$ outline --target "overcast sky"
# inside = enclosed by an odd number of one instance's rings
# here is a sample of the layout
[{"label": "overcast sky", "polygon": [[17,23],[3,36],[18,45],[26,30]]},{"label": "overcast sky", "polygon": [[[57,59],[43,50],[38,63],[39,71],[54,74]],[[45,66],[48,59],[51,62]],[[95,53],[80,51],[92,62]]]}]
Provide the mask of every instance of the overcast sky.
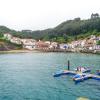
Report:
[{"label": "overcast sky", "polygon": [[85,19],[89,18],[92,13],[99,13],[100,15],[100,0],[0,0],[0,25],[3,25],[8,27],[12,29],[19,30],[25,29],[38,30],[55,27],[56,26],[62,22],[68,20],[72,19],[76,17],[82,17],[80,18]]}]

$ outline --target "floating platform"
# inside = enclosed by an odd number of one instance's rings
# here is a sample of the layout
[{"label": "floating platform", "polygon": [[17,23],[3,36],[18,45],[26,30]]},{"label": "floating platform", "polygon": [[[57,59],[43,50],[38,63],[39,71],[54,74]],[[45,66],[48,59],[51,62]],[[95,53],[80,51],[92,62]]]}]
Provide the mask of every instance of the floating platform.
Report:
[{"label": "floating platform", "polygon": [[58,77],[64,75],[74,75],[78,74],[74,71],[65,70],[62,70],[58,71],[52,75],[55,77]]},{"label": "floating platform", "polygon": [[100,76],[98,75],[90,74],[92,78],[92,79],[99,80],[100,80]]},{"label": "floating platform", "polygon": [[[85,80],[91,79],[100,80],[100,76],[92,74],[83,74],[78,77],[75,77],[74,75],[73,80],[76,82],[81,82]],[[77,73],[77,75],[78,75],[78,74]]]},{"label": "floating platform", "polygon": [[55,75],[52,76],[57,77],[64,75],[74,75],[73,80],[76,82],[81,82],[85,80],[91,79],[100,80],[100,76],[98,75],[88,73],[84,73],[75,71],[66,70],[63,70],[59,71],[53,74]]},{"label": "floating platform", "polygon": [[75,82],[81,82],[85,80],[87,80],[93,77],[89,74],[80,74],[82,75],[78,74],[74,76],[73,79]]}]

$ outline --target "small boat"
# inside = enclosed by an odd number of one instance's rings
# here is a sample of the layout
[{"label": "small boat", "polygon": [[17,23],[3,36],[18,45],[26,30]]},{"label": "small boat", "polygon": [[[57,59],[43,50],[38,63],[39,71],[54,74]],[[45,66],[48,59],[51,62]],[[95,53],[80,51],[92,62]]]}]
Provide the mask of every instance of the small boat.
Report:
[{"label": "small boat", "polygon": [[92,70],[88,67],[76,67],[78,68],[74,70],[77,71],[84,73],[89,72]]}]

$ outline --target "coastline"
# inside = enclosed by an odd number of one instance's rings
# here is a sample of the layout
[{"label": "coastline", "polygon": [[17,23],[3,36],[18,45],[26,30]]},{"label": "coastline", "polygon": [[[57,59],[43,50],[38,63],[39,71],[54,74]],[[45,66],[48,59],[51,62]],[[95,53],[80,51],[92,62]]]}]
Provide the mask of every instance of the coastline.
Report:
[{"label": "coastline", "polygon": [[0,54],[11,53],[29,53],[34,52],[38,52],[40,51],[32,50],[34,51],[26,50],[10,50],[8,51],[0,51]]},{"label": "coastline", "polygon": [[59,52],[66,53],[80,53],[93,54],[100,54],[100,52],[86,51],[75,51],[69,50],[65,49],[67,50],[55,49],[39,49],[29,50],[21,49],[19,50],[14,50],[4,51],[0,51],[0,54],[15,53],[33,53],[37,52],[35,53],[42,52],[46,52],[44,53],[52,52],[56,52],[61,53]]},{"label": "coastline", "polygon": [[57,52],[70,53],[80,53],[93,54],[100,54],[100,51],[88,50],[79,50],[75,49],[77,50],[73,49],[36,49],[37,51],[42,52]]}]

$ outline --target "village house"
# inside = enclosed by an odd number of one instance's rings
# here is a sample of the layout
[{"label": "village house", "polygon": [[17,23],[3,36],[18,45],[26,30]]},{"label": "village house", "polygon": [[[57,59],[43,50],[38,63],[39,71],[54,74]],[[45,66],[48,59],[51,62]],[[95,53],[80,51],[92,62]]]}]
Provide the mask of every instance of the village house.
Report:
[{"label": "village house", "polygon": [[51,49],[55,49],[59,48],[59,44],[56,42],[51,42],[50,46],[48,47]]},{"label": "village house", "polygon": [[40,40],[37,42],[36,43],[36,48],[39,49],[45,49],[49,48],[49,46],[50,44]]},{"label": "village house", "polygon": [[4,33],[4,38],[8,40],[11,40],[13,36],[9,33]]},{"label": "village house", "polygon": [[93,49],[96,50],[100,50],[100,45],[97,45],[93,46]]},{"label": "village house", "polygon": [[81,46],[81,41],[80,40],[78,41],[72,41],[69,45],[69,47],[73,49]]},{"label": "village house", "polygon": [[61,50],[62,49],[68,49],[69,48],[68,44],[59,44]]},{"label": "village house", "polygon": [[21,39],[22,45],[23,43],[23,48],[25,48],[29,50],[32,50],[36,48],[36,40],[32,39]]},{"label": "village house", "polygon": [[97,41],[100,40],[100,37],[97,37],[96,39]]},{"label": "village house", "polygon": [[90,39],[95,40],[97,37],[95,35],[91,35],[90,38]]},{"label": "village house", "polygon": [[82,40],[81,41],[80,43],[82,49],[83,48],[85,47],[86,39]]},{"label": "village house", "polygon": [[97,45],[96,44],[96,40],[94,39],[87,39],[85,43],[84,48],[91,50],[93,50],[93,46]]},{"label": "village house", "polygon": [[20,44],[22,44],[21,39],[17,37],[12,37],[10,40],[11,43]]},{"label": "village house", "polygon": [[52,43],[49,41],[45,41],[46,44],[50,45]]}]

